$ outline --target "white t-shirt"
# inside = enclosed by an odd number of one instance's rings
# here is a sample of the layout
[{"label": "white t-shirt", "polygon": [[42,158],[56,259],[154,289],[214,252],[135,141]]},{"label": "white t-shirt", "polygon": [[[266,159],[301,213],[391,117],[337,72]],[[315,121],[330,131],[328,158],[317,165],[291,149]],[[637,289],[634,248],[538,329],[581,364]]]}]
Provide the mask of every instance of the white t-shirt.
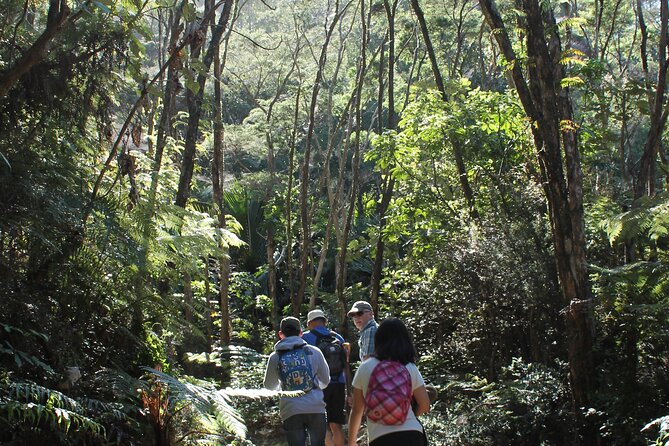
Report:
[{"label": "white t-shirt", "polygon": [[[368,436],[368,441],[370,442],[381,436],[391,433],[401,431],[409,431],[414,430],[422,432],[423,428],[412,410],[409,410],[406,421],[400,425],[386,425],[367,420]],[[361,389],[364,396],[366,396],[370,378],[373,370],[380,361],[374,357],[370,357],[360,365],[353,379],[352,384],[354,388]],[[412,383],[412,390],[414,391],[418,388],[425,385],[422,376],[414,363],[407,363],[406,367],[410,374]]]}]

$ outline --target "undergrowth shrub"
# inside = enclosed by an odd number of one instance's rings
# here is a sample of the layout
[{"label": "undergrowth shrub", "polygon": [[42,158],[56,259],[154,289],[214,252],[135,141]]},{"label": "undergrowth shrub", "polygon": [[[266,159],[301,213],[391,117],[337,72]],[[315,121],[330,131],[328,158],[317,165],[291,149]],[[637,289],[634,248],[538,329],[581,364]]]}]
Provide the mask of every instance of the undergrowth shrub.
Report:
[{"label": "undergrowth shrub", "polygon": [[[250,440],[259,445],[268,438],[283,438],[278,410],[278,397],[269,399],[239,399],[235,400],[235,406],[244,420],[250,434]],[[244,347],[237,347],[231,346],[230,362],[231,368],[231,378],[229,387],[239,389],[255,389],[262,388],[267,357],[252,349]]]},{"label": "undergrowth shrub", "polygon": [[430,417],[425,419],[425,426],[434,444],[453,446],[524,445],[562,445],[569,434],[573,422],[570,412],[570,400],[566,380],[567,372],[563,363],[553,368],[537,364],[526,364],[516,358],[509,367],[504,367],[499,380],[494,382],[472,375],[467,375],[458,379],[454,378],[443,389]]}]

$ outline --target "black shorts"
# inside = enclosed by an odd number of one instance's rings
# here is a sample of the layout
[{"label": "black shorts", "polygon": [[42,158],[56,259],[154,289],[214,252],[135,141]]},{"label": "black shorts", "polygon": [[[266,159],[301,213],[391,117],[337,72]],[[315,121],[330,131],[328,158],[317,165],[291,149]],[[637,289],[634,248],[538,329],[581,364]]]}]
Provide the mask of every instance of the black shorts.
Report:
[{"label": "black shorts", "polygon": [[326,405],[327,421],[329,423],[346,424],[346,420],[344,412],[346,396],[345,395],[346,388],[344,383],[331,383],[323,390],[324,396],[324,400]]},{"label": "black shorts", "polygon": [[423,446],[427,445],[424,433],[420,431],[397,431],[399,432],[389,433],[377,438],[369,443],[370,446],[404,446],[408,445],[415,446]]}]

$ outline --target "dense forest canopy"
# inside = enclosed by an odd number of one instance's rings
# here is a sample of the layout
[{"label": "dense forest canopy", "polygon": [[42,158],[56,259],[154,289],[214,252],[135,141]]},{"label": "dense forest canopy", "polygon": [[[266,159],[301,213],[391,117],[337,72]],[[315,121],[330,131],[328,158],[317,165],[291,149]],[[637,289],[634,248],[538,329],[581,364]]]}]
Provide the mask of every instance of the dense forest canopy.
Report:
[{"label": "dense forest canopy", "polygon": [[434,445],[669,445],[669,161],[668,154],[669,6],[667,0],[201,0],[3,0],[0,15],[0,444],[276,444],[281,441],[276,394],[260,390],[264,365],[283,315],[304,319],[310,308],[323,308],[334,328],[356,347],[356,332],[345,314],[355,300],[369,300],[378,320],[394,315],[407,323],[416,343],[422,375],[439,390],[439,398],[423,421]]}]

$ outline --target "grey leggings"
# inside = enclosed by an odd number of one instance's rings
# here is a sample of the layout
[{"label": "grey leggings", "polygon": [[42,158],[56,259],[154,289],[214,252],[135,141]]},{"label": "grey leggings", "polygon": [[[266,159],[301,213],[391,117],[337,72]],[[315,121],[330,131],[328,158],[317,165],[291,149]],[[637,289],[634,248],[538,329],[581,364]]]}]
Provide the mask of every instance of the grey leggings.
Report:
[{"label": "grey leggings", "polygon": [[305,446],[307,435],[309,436],[311,446],[325,446],[326,425],[327,426],[325,413],[316,413],[314,414],[298,414],[290,417],[282,423],[285,433],[288,445],[291,446]]}]

